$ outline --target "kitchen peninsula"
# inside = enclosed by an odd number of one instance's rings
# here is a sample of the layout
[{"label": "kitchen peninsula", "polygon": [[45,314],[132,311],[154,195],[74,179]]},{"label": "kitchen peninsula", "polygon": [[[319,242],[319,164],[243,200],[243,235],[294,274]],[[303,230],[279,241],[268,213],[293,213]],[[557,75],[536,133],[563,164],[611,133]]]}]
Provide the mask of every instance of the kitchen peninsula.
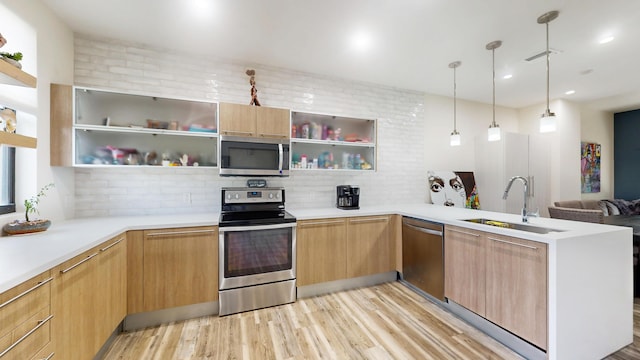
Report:
[{"label": "kitchen peninsula", "polygon": [[[539,218],[531,219],[531,225],[561,230],[542,234],[495,227],[462,221],[471,218],[485,218],[508,222],[521,221],[517,215],[436,206],[427,204],[414,204],[377,207],[363,207],[359,210],[346,211],[333,208],[288,210],[299,220],[385,215],[402,215],[439,222],[446,226],[454,226],[509,236],[546,244],[548,251],[548,340],[547,355],[549,359],[578,358],[582,359],[601,358],[633,342],[632,313],[633,305],[632,282],[632,236],[630,228]],[[85,251],[129,230],[153,229],[172,227],[216,226],[218,219],[217,213],[194,215],[83,219],[54,224],[48,232],[36,235],[0,238],[0,294],[15,286]],[[401,245],[396,242],[394,247],[401,250]],[[395,266],[400,269],[401,265],[397,260]]]}]

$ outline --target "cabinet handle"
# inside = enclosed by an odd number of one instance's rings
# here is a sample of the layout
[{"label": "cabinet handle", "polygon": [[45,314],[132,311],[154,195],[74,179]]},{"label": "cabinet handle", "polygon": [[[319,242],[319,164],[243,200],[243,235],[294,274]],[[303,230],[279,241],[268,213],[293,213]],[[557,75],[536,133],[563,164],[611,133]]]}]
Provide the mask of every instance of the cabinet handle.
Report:
[{"label": "cabinet handle", "polygon": [[253,132],[237,131],[224,131],[226,135],[227,134],[239,134],[244,135],[253,136]]},{"label": "cabinet handle", "polygon": [[453,229],[446,229],[449,231],[463,234],[470,235],[476,237],[480,237],[480,235],[478,234],[467,232],[459,230]]},{"label": "cabinet handle", "polygon": [[323,225],[338,224],[343,223],[343,220],[329,220],[325,221],[321,221],[307,222],[299,224],[299,226],[303,227],[306,226],[319,225]]},{"label": "cabinet handle", "polygon": [[433,235],[442,236],[442,232],[440,231],[424,228],[416,226],[409,224],[404,224],[402,225],[407,226],[421,232]]},{"label": "cabinet handle", "polygon": [[55,352],[53,352],[46,357],[41,359],[42,360],[50,360],[55,354]]},{"label": "cabinet handle", "polygon": [[47,279],[37,283],[36,285],[25,291],[5,302],[0,305],[0,309],[11,303],[16,300],[33,291],[40,287],[49,282],[54,278],[51,277]]},{"label": "cabinet handle", "polygon": [[388,217],[378,217],[374,218],[356,219],[350,219],[349,222],[352,223],[360,223],[373,222],[377,222],[382,221],[387,222],[389,221]]},{"label": "cabinet handle", "polygon": [[513,242],[508,241],[494,238],[490,237],[487,238],[489,239],[497,242],[504,243],[517,246],[526,248],[534,250],[538,250],[538,248],[534,246],[527,245]]},{"label": "cabinet handle", "polygon": [[287,135],[278,134],[264,133],[260,133],[259,136],[264,137],[270,137],[283,138],[287,138]]},{"label": "cabinet handle", "polygon": [[89,260],[98,255],[98,253],[93,253],[86,258],[73,265],[68,268],[61,271],[59,272],[62,274],[63,274],[71,270]]},{"label": "cabinet handle", "polygon": [[211,229],[207,230],[192,230],[184,231],[168,232],[164,232],[150,233],[146,235],[151,237],[154,236],[177,235],[191,234],[204,233],[215,233],[215,229]]},{"label": "cabinet handle", "polygon": [[120,239],[105,247],[100,249],[100,252],[103,252],[107,250],[116,245],[124,240],[124,238],[120,238]]},{"label": "cabinet handle", "polygon": [[52,318],[53,318],[53,315],[49,315],[48,317],[43,320],[39,320],[36,326],[16,341],[3,351],[0,354],[0,358],[7,354],[10,351],[18,345],[34,332],[37,330]]}]

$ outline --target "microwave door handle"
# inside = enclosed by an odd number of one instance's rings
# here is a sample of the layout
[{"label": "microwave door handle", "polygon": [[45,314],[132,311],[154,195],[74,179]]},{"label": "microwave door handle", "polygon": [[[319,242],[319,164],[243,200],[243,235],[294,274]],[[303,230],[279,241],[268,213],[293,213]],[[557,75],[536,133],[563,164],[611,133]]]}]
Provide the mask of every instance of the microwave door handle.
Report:
[{"label": "microwave door handle", "polygon": [[283,167],[283,146],[282,144],[278,144],[279,156],[279,169],[278,167],[279,173],[282,173]]}]

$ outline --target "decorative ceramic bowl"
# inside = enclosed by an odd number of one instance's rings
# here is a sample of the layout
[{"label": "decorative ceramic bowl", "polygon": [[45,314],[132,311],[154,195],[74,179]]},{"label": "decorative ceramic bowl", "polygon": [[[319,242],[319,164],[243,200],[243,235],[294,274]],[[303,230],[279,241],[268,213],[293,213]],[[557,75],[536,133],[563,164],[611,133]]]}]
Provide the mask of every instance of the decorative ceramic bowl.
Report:
[{"label": "decorative ceramic bowl", "polygon": [[7,224],[3,227],[3,231],[10,235],[14,235],[32,233],[45,231],[49,228],[51,224],[51,220],[36,220],[27,222],[25,221],[19,221],[17,220]]}]

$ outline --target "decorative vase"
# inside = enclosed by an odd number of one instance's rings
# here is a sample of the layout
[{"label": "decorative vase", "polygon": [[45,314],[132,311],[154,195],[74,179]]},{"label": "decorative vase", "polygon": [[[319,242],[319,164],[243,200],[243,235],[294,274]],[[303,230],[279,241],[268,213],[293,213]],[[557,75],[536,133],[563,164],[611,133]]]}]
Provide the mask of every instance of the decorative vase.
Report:
[{"label": "decorative vase", "polygon": [[5,57],[0,57],[3,60],[7,62],[15,67],[19,68],[17,69],[22,69],[22,67],[21,63],[15,60]]},{"label": "decorative vase", "polygon": [[45,231],[49,228],[51,224],[51,220],[47,220],[39,219],[41,220],[28,221],[24,221],[16,220],[3,226],[3,231],[10,235],[14,235],[32,233]]}]

